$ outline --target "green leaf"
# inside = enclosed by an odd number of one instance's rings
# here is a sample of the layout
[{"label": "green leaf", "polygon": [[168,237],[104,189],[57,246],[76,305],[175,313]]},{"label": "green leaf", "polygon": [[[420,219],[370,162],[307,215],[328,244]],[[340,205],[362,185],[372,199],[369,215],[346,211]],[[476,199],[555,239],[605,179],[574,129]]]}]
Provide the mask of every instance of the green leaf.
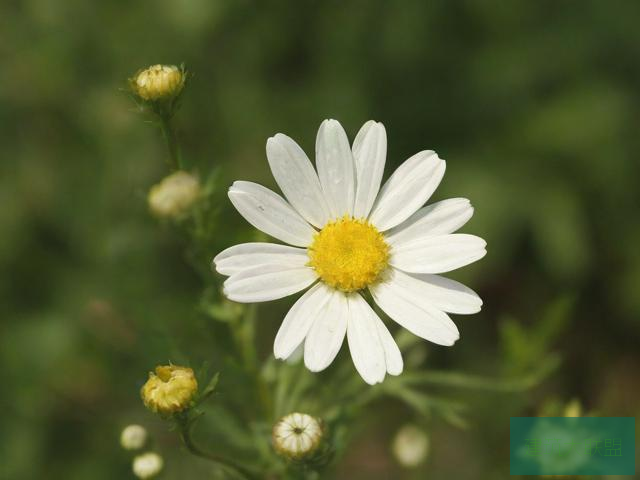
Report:
[{"label": "green leaf", "polygon": [[213,394],[218,383],[220,374],[221,373],[217,372],[213,376],[205,388],[202,392],[197,403],[200,404]]},{"label": "green leaf", "polygon": [[526,390],[536,385],[559,365],[559,357],[556,355],[550,355],[541,363],[540,367],[526,375],[515,378],[494,378],[449,371],[441,371],[409,372],[395,380],[399,383],[405,385],[434,385],[446,387],[460,388],[504,392],[518,392]]}]

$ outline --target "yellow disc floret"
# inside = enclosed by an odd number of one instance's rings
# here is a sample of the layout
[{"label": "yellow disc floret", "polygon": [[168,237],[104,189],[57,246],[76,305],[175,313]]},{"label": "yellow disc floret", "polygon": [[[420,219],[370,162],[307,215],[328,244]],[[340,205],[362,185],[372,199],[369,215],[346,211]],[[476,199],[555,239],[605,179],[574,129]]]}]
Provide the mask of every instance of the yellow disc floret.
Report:
[{"label": "yellow disc floret", "polygon": [[356,219],[346,216],[338,220],[328,223],[315,235],[314,240],[308,250],[310,261],[308,265],[314,268],[321,280],[332,287],[345,292],[351,292],[359,290],[377,281],[380,275],[388,267],[389,247],[381,233],[371,224],[364,219]]}]

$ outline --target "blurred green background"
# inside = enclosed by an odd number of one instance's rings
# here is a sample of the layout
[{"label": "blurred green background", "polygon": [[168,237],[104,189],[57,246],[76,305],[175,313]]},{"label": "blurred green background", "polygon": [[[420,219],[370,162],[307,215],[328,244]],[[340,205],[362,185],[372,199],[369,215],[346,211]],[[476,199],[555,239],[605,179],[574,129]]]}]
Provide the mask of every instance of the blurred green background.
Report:
[{"label": "blurred green background", "polygon": [[[204,318],[197,308],[202,288],[220,281],[211,273],[204,285],[184,255],[185,237],[147,214],[146,191],[166,174],[166,152],[158,130],[141,116],[123,89],[133,72],[154,63],[184,63],[193,74],[177,118],[187,163],[203,175],[220,166],[219,222],[215,241],[202,257],[212,258],[221,248],[254,235],[225,198],[224,189],[236,178],[274,186],[264,154],[265,139],[277,132],[288,133],[312,155],[317,127],[324,118],[340,119],[351,138],[370,117],[386,124],[389,143],[387,173],[415,151],[431,147],[448,161],[447,175],[433,198],[470,197],[477,211],[465,230],[488,240],[488,257],[455,275],[481,294],[486,306],[478,316],[454,317],[462,336],[454,348],[430,347],[423,366],[491,375],[514,374],[557,354],[560,367],[540,385],[527,393],[450,392],[468,405],[466,431],[434,419],[428,424],[432,451],[424,466],[413,472],[401,470],[390,453],[389,441],[399,425],[414,420],[402,403],[375,406],[335,473],[338,478],[506,478],[508,474],[508,415],[536,415],[545,404],[579,398],[586,410],[609,416],[635,416],[640,410],[640,223],[639,219],[640,3],[631,1],[329,1],[165,0],[90,2],[78,0],[4,0],[0,5],[0,142],[3,160],[0,166],[0,479],[130,479],[130,457],[118,447],[119,430],[132,421],[150,428],[167,463],[164,478],[206,478],[206,467],[183,451],[165,425],[142,408],[138,392],[148,372],[157,362],[214,360],[225,352],[211,352],[213,339],[225,330]],[[289,300],[258,310],[265,358]],[[225,371],[219,386],[224,397]]]}]

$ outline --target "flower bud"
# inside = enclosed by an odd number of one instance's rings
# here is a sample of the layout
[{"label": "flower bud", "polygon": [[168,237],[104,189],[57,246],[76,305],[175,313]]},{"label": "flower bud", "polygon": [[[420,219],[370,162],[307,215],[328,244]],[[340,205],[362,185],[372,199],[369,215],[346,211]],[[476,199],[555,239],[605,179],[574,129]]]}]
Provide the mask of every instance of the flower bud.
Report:
[{"label": "flower bud", "polygon": [[321,420],[315,418],[309,415],[301,413],[292,413],[280,419],[274,426],[272,433],[273,444],[276,451],[280,455],[292,460],[299,460],[310,457],[320,446],[323,435],[323,428]]},{"label": "flower bud", "polygon": [[148,101],[167,100],[174,98],[181,92],[184,86],[186,77],[184,70],[174,65],[162,65],[158,64],[147,68],[138,72],[130,81],[130,86],[134,93],[143,99]]},{"label": "flower bud", "polygon": [[126,427],[122,430],[120,438],[120,442],[122,447],[127,450],[137,450],[142,448],[146,442],[147,438],[147,432],[145,428],[139,425],[132,424]]},{"label": "flower bud", "polygon": [[399,464],[407,468],[414,468],[421,464],[427,457],[429,450],[429,440],[427,435],[424,431],[413,425],[406,425],[398,431],[393,440],[392,447],[392,451]]},{"label": "flower bud", "polygon": [[162,181],[151,188],[148,195],[148,202],[150,210],[159,217],[168,218],[177,218],[186,213],[192,206],[198,198],[201,192],[200,184],[198,178],[184,171],[177,171],[166,177]]},{"label": "flower bud", "polygon": [[170,415],[174,413],[180,412],[189,407],[193,398],[197,391],[198,385],[193,370],[190,368],[171,365],[166,366],[156,366],[155,373],[149,372],[149,378],[141,390],[141,396],[146,407],[152,411],[164,415]]},{"label": "flower bud", "polygon": [[578,399],[573,399],[566,405],[563,413],[564,417],[580,417],[582,414],[582,405]]},{"label": "flower bud", "polygon": [[132,469],[135,476],[141,479],[149,479],[155,477],[162,471],[163,465],[163,460],[161,456],[153,452],[147,452],[134,458],[132,466]]}]

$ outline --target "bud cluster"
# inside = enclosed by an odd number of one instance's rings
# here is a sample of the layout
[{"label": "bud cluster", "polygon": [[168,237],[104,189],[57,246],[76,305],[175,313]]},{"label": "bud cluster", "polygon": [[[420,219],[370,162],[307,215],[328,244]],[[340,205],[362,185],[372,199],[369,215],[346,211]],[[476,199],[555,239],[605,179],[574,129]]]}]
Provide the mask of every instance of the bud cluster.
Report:
[{"label": "bud cluster", "polygon": [[[159,475],[163,468],[164,463],[162,457],[158,454],[152,451],[148,451],[137,455],[132,459],[132,471],[137,478],[144,479],[150,479]],[[120,437],[120,443],[123,449],[133,451],[142,449],[148,442],[148,434],[146,429],[142,425],[133,424],[125,427],[122,431]]]}]

